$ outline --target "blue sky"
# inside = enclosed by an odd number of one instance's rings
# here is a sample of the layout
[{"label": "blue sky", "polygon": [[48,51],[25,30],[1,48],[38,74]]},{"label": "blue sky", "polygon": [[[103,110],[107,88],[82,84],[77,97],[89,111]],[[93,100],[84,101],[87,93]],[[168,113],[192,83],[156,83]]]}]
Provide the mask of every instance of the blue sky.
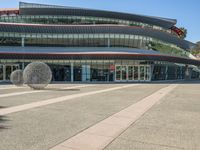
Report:
[{"label": "blue sky", "polygon": [[[200,41],[200,0],[21,0],[24,2],[30,2],[59,5],[81,7],[99,9],[117,11],[132,13],[154,16],[156,16],[176,19],[178,20],[177,26],[180,27],[184,27],[188,30],[188,34],[186,39],[191,41],[194,42]],[[0,8],[13,8],[18,7],[18,4],[19,0],[0,0]]]}]

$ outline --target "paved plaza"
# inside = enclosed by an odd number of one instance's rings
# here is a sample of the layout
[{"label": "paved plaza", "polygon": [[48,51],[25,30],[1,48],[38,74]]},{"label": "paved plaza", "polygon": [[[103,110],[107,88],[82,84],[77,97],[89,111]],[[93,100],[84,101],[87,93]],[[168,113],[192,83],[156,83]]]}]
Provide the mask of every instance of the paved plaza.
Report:
[{"label": "paved plaza", "polygon": [[111,150],[200,150],[200,83],[195,82],[179,83],[150,83],[142,84],[138,83],[128,84],[51,84],[44,90],[33,90],[25,86],[21,87],[16,87],[12,85],[0,84],[0,150],[93,150],[101,150],[99,149]]}]

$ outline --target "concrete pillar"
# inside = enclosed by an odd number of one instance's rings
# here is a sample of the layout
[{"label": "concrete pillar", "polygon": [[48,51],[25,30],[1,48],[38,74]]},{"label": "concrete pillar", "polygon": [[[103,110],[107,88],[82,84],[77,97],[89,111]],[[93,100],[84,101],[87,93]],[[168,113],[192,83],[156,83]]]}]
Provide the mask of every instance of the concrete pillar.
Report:
[{"label": "concrete pillar", "polygon": [[24,47],[24,37],[22,37],[21,42],[21,46]]},{"label": "concrete pillar", "polygon": [[107,46],[110,47],[110,39],[108,37]]},{"label": "concrete pillar", "polygon": [[189,66],[187,65],[185,65],[185,80],[189,80],[190,79],[190,75]]},{"label": "concrete pillar", "polygon": [[22,69],[23,71],[25,67],[25,63],[23,61],[22,65]]},{"label": "concrete pillar", "polygon": [[[22,37],[21,40],[21,47],[24,47],[25,43],[24,45],[24,37]],[[24,61],[23,60],[22,66],[22,70],[24,70],[25,66]]]},{"label": "concrete pillar", "polygon": [[74,64],[75,63],[71,62],[71,82],[74,82],[74,72],[73,74],[74,70]]},{"label": "concrete pillar", "polygon": [[86,82],[90,81],[90,65],[82,65],[82,81]]},{"label": "concrete pillar", "polygon": [[168,65],[166,66],[165,75],[165,80],[169,79],[168,78]]}]

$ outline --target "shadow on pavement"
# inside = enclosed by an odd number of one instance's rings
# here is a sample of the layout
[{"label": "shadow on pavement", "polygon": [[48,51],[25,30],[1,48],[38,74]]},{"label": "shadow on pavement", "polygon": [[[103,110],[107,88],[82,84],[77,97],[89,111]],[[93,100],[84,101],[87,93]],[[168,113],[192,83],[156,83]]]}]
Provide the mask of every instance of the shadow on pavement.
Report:
[{"label": "shadow on pavement", "polygon": [[66,89],[54,88],[46,88],[42,90],[46,90],[50,91],[48,90],[53,91],[80,91],[80,89],[72,89],[74,88],[70,89]]},{"label": "shadow on pavement", "polygon": [[[0,116],[0,131],[4,129],[9,129],[8,125],[4,124],[8,121],[10,120],[5,116]],[[1,106],[0,105],[0,109],[6,108],[7,107]]]},{"label": "shadow on pavement", "polygon": [[5,122],[10,121],[6,118],[8,117],[2,116],[0,116],[0,131],[4,129],[9,129],[8,125],[5,125]]}]

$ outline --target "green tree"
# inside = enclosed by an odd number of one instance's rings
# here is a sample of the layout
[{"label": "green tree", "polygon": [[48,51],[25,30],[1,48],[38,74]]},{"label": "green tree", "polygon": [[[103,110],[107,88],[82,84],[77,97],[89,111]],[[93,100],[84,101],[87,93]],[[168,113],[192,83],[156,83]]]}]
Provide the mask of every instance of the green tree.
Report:
[{"label": "green tree", "polygon": [[187,36],[187,29],[183,27],[178,28],[184,33],[182,37],[184,40]]},{"label": "green tree", "polygon": [[196,45],[192,50],[192,54],[195,55],[200,54],[200,41],[196,43]]}]

